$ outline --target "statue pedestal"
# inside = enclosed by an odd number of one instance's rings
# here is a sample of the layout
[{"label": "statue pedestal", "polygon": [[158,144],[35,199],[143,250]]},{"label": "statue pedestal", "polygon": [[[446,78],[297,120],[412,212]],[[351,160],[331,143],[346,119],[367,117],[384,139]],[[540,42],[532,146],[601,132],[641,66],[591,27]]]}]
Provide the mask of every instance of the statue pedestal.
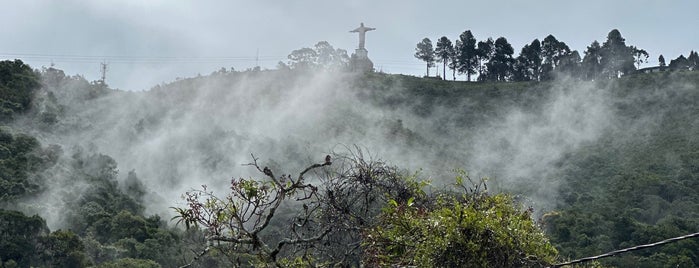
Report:
[{"label": "statue pedestal", "polygon": [[368,51],[363,48],[355,49],[355,53],[352,54],[350,60],[350,67],[352,71],[357,72],[369,72],[373,71],[373,63],[368,57]]}]

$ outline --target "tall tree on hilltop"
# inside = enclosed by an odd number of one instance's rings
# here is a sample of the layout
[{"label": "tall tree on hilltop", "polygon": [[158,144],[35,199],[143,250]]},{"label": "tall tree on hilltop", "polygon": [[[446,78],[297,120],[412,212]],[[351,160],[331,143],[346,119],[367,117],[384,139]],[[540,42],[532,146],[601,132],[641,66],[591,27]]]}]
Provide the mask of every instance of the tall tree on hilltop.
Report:
[{"label": "tall tree on hilltop", "polygon": [[435,62],[435,52],[431,40],[428,38],[424,38],[421,42],[417,43],[416,52],[414,56],[419,59],[426,62],[426,76],[429,77],[429,68],[434,66]]},{"label": "tall tree on hilltop", "polygon": [[514,59],[512,78],[512,81],[530,81],[531,79],[528,74],[528,72],[525,61],[522,56],[523,55],[521,55]]},{"label": "tall tree on hilltop", "polygon": [[455,48],[456,46],[460,41],[457,39],[452,51],[453,52],[450,56],[449,68],[452,70],[452,76],[454,81],[456,80],[455,76],[458,68],[458,54]]},{"label": "tall tree on hilltop", "polygon": [[688,69],[690,66],[689,60],[683,55],[680,55],[679,57],[673,60],[671,60],[668,66],[669,67],[675,69]]},{"label": "tall tree on hilltop", "polygon": [[442,62],[443,64],[443,79],[447,80],[446,79],[446,71],[447,63],[453,59],[453,54],[455,53],[453,44],[446,36],[442,36],[438,41],[436,45],[435,53],[437,57],[437,61]]},{"label": "tall tree on hilltop", "polygon": [[581,58],[579,52],[576,50],[574,50],[569,53],[563,56],[559,60],[559,64],[556,70],[558,74],[559,73],[565,74],[573,78],[579,79],[582,78],[581,69]]},{"label": "tall tree on hilltop", "polygon": [[476,43],[477,41],[472,34],[470,30],[467,30],[460,35],[458,45],[456,48],[457,53],[457,57],[458,67],[459,73],[465,73],[467,76],[467,81],[471,81],[471,75],[476,73],[476,68],[478,64],[478,55],[476,47]]},{"label": "tall tree on hilltop", "polygon": [[304,69],[315,68],[318,57],[318,53],[314,50],[310,48],[302,48],[293,51],[288,55],[289,63],[289,67],[296,69]]},{"label": "tall tree on hilltop", "polygon": [[326,41],[320,41],[314,46],[317,56],[317,63],[322,67],[332,70],[341,70],[346,68],[349,64],[350,59],[348,55],[346,50],[342,49],[336,49],[330,44]]},{"label": "tall tree on hilltop", "polygon": [[[289,61],[288,66],[293,69],[316,69],[339,70],[347,68],[349,61],[349,57],[346,50],[340,49],[335,49],[331,44],[326,41],[320,41],[311,48],[303,48],[292,51],[288,56]],[[284,62],[279,64],[281,67],[285,66]]]},{"label": "tall tree on hilltop", "polygon": [[666,66],[666,62],[664,56],[661,54],[658,59],[659,65],[660,67],[664,67]]},{"label": "tall tree on hilltop", "polygon": [[640,65],[643,63],[647,63],[648,57],[649,59],[649,54],[644,50],[643,49],[639,49],[634,46],[634,47],[631,48],[633,49],[634,63],[635,63],[637,67],[635,68],[640,69]]},{"label": "tall tree on hilltop", "polygon": [[565,43],[558,40],[552,35],[548,35],[542,42],[541,45],[543,62],[542,67],[542,73],[543,79],[552,79],[552,72],[558,67],[560,63],[560,59],[568,55],[571,51]]},{"label": "tall tree on hilltop", "polygon": [[687,59],[689,64],[689,68],[692,70],[696,70],[699,69],[699,53],[695,51],[691,51],[688,58]]},{"label": "tall tree on hilltop", "polygon": [[593,41],[590,46],[589,45],[584,53],[585,55],[582,61],[582,69],[584,74],[584,78],[588,80],[593,80],[600,76],[602,72],[602,49],[598,41]]},{"label": "tall tree on hilltop", "polygon": [[633,52],[634,54],[634,49],[625,44],[625,40],[617,29],[614,29],[608,33],[607,39],[602,46],[602,58],[603,74],[610,78],[615,78],[631,71],[635,70]]},{"label": "tall tree on hilltop", "polygon": [[541,67],[542,63],[541,48],[541,44],[539,40],[535,38],[532,43],[524,46],[521,51],[520,54],[516,60],[515,69],[515,75],[514,79],[518,81],[532,81],[530,80],[538,81],[540,78]]},{"label": "tall tree on hilltop", "polygon": [[478,62],[479,70],[479,75],[478,80],[483,81],[487,80],[488,75],[488,71],[485,64],[491,60],[494,55],[495,51],[495,46],[493,38],[488,38],[487,40],[478,42],[477,47]]},{"label": "tall tree on hilltop", "polygon": [[488,69],[488,80],[499,81],[507,81],[512,73],[514,60],[512,57],[514,50],[510,43],[504,37],[500,37],[495,40],[494,47],[494,52],[493,56],[490,60],[486,65]]}]

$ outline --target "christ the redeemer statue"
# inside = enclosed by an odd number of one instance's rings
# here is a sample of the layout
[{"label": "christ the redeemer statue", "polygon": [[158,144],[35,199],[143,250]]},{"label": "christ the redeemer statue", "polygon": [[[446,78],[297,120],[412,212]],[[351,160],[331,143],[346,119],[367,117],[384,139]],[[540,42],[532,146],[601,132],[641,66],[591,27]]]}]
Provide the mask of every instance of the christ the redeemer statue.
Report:
[{"label": "christ the redeemer statue", "polygon": [[355,29],[349,32],[355,32],[359,33],[359,49],[361,50],[365,49],[365,33],[368,31],[376,30],[376,28],[365,27],[363,23],[360,23],[360,27]]}]

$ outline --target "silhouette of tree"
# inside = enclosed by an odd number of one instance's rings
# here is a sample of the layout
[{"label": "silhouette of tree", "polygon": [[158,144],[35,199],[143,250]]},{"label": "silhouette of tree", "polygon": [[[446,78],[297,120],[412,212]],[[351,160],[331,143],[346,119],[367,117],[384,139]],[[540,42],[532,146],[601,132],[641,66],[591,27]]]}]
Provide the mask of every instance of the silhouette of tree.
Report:
[{"label": "silhouette of tree", "polygon": [[462,32],[457,43],[456,49],[457,59],[458,72],[467,75],[467,81],[471,81],[471,75],[477,73],[476,69],[478,64],[478,53],[476,47],[476,43],[477,41],[472,34],[470,30]]},{"label": "silhouette of tree", "polygon": [[658,59],[659,65],[659,66],[664,67],[666,66],[666,62],[664,56],[661,54]]},{"label": "silhouette of tree", "polygon": [[425,38],[417,44],[416,51],[414,56],[419,59],[426,62],[426,76],[430,77],[429,76],[429,68],[434,66],[435,60],[435,52],[431,41],[429,38]]},{"label": "silhouette of tree", "polygon": [[[437,61],[442,62],[443,64],[443,79],[446,79],[446,71],[447,63],[451,61],[454,57],[454,47],[451,41],[445,36],[442,36],[438,41],[436,45],[435,53],[437,57]],[[450,64],[449,63],[450,67],[454,64]]]}]

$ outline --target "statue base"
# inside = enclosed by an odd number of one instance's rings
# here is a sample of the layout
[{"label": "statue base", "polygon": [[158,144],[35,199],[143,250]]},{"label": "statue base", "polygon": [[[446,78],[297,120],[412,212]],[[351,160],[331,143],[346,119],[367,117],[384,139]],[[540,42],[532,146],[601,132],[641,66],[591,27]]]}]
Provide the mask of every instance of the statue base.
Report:
[{"label": "statue base", "polygon": [[363,48],[355,49],[355,53],[352,54],[350,60],[350,67],[351,71],[356,72],[373,72],[373,63],[368,57],[368,51]]}]

